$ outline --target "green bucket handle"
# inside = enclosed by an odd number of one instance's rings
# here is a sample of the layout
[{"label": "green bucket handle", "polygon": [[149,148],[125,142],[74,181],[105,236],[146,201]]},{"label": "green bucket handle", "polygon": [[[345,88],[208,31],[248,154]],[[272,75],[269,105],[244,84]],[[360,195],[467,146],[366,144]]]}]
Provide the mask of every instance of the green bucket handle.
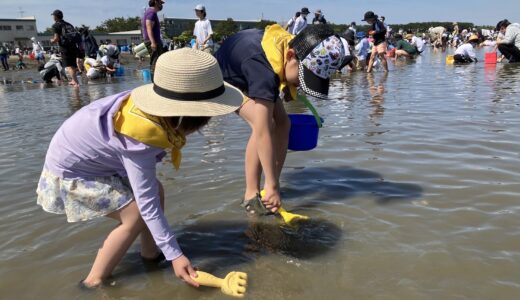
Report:
[{"label": "green bucket handle", "polygon": [[318,126],[318,128],[322,128],[322,125],[321,118],[318,113],[314,107],[310,102],[305,95],[298,94],[297,96],[297,100],[298,99],[304,103],[307,108],[311,111],[315,119]]}]

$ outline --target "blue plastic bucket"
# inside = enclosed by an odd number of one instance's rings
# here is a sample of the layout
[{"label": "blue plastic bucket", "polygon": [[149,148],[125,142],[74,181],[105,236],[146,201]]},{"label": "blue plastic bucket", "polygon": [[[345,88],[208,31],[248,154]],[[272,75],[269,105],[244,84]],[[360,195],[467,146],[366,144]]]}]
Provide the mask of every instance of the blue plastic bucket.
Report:
[{"label": "blue plastic bucket", "polygon": [[125,67],[120,66],[116,69],[115,76],[121,77],[119,76],[124,76],[125,71],[124,68]]},{"label": "blue plastic bucket", "polygon": [[144,69],[142,70],[143,80],[145,82],[151,82],[151,74],[149,69]]},{"label": "blue plastic bucket", "polygon": [[[307,151],[313,149],[317,146],[319,128],[313,115],[299,114],[288,114],[291,122],[291,127],[289,136],[289,140],[288,149],[295,151]],[[323,119],[320,120],[323,122]]]}]

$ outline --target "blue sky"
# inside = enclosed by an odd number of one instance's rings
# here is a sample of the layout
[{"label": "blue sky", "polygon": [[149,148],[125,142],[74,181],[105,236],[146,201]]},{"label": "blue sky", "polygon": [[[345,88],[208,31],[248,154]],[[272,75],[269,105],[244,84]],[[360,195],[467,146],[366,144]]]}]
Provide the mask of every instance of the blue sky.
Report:
[{"label": "blue sky", "polygon": [[[500,19],[507,18],[513,22],[519,22],[520,0],[500,0],[494,1],[472,0],[371,0],[345,1],[331,0],[310,1],[280,0],[260,0],[254,1],[236,0],[177,1],[167,0],[163,12],[168,17],[194,17],[193,9],[195,5],[200,3],[206,6],[209,18],[219,19],[230,17],[243,20],[255,20],[260,18],[263,14],[264,18],[280,22],[289,18],[298,10],[305,6],[312,12],[320,7],[328,21],[336,23],[349,23],[353,21],[360,23],[365,11],[372,10],[377,14],[386,16],[388,23],[402,23],[428,21],[447,21],[472,22],[479,25],[495,25]],[[126,17],[138,15],[147,4],[148,0],[88,0],[63,1],[47,0],[2,0],[1,18],[11,18],[20,16],[20,7],[24,12],[24,16],[36,16],[38,30],[43,31],[54,23],[50,14],[54,9],[60,9],[64,12],[65,20],[77,26],[83,24],[94,27],[98,25],[105,19],[122,16]]]}]

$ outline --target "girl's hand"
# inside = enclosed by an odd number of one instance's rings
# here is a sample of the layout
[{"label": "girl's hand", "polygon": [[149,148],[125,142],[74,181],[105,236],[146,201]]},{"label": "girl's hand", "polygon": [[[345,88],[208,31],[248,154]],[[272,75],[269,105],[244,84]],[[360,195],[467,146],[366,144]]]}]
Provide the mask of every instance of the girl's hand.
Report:
[{"label": "girl's hand", "polygon": [[172,266],[177,277],[182,280],[188,284],[193,286],[195,287],[199,287],[199,284],[192,279],[191,277],[197,277],[197,275],[189,260],[186,256],[183,255],[172,261]]},{"label": "girl's hand", "polygon": [[281,205],[281,198],[280,194],[278,190],[270,189],[265,189],[265,196],[262,197],[262,201],[266,208],[272,212],[276,212]]}]

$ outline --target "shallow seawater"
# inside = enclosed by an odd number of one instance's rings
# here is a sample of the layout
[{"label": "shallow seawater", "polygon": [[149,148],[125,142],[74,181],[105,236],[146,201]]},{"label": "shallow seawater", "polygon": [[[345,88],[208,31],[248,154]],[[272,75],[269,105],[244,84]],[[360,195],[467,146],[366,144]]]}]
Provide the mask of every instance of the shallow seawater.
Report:
[{"label": "shallow seawater", "polygon": [[[426,53],[415,62],[390,63],[390,74],[379,72],[370,75],[360,72],[338,76],[332,81],[330,101],[312,100],[325,122],[321,130],[318,147],[310,152],[289,152],[281,182],[284,205],[289,211],[309,216],[311,220],[291,226],[282,225],[276,217],[249,221],[239,205],[244,186],[243,155],[250,128],[235,115],[214,118],[202,132],[189,137],[181,170],[174,172],[168,160],[159,165],[159,176],[165,187],[167,198],[165,212],[185,253],[199,269],[221,276],[233,270],[249,273],[248,299],[516,299],[520,293],[520,144],[520,65],[491,65],[445,66],[443,53]],[[228,299],[215,289],[193,289],[176,279],[168,265],[151,267],[140,262],[137,242],[114,271],[113,286],[90,292],[81,291],[76,285],[88,272],[97,250],[115,223],[107,219],[69,225],[63,216],[45,213],[36,204],[35,189],[50,139],[61,123],[78,109],[96,99],[139,86],[142,80],[134,72],[124,77],[82,86],[79,90],[61,86],[46,87],[39,84],[0,84],[0,139],[0,298],[8,299]],[[301,103],[289,103],[286,109],[291,113],[308,113]]]}]

